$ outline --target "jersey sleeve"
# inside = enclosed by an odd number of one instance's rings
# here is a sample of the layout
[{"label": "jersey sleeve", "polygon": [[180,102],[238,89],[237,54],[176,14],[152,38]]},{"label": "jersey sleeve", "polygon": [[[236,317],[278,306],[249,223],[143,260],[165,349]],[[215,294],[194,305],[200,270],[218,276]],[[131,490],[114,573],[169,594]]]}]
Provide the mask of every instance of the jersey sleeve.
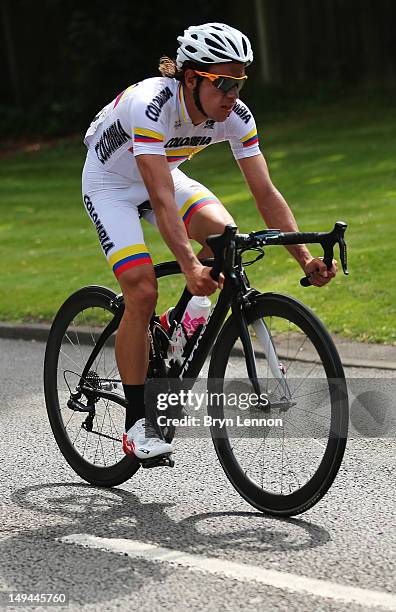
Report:
[{"label": "jersey sleeve", "polygon": [[227,136],[235,159],[240,159],[253,156],[260,154],[259,141],[256,124],[253,115],[247,106],[239,100],[235,104],[232,112],[227,122]]},{"label": "jersey sleeve", "polygon": [[135,97],[130,106],[131,126],[131,130],[133,141],[133,152],[134,156],[145,154],[166,155],[164,146],[165,142],[165,134],[167,133],[169,120],[167,105],[165,104],[168,93],[165,88],[161,91],[144,92],[144,95]]}]

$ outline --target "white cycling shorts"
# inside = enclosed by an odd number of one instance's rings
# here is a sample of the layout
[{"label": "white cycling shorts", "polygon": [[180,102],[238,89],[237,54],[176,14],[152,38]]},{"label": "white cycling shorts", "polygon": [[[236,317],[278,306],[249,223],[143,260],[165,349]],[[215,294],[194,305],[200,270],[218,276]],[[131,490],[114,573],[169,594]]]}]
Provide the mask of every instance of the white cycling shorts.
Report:
[{"label": "white cycling shorts", "polygon": [[[150,253],[144,242],[144,236],[138,206],[149,200],[148,193],[143,182],[137,182],[131,183],[129,179],[113,172],[104,172],[88,156],[84,166],[82,178],[82,192],[84,205],[87,213],[95,226],[101,246],[109,264],[117,278],[126,270],[142,264],[152,264]],[[174,183],[176,201],[179,213],[183,220],[187,231],[192,215],[201,208],[207,205],[220,204],[216,196],[203,185],[187,176],[180,169],[176,169],[171,172]],[[140,214],[144,219],[157,227],[155,213],[150,209]]]}]

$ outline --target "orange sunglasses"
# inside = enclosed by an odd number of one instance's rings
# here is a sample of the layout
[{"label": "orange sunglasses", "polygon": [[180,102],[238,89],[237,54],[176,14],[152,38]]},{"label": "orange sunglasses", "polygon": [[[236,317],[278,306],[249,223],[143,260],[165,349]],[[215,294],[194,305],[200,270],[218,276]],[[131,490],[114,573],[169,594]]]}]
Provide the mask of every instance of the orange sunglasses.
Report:
[{"label": "orange sunglasses", "polygon": [[237,87],[238,93],[240,92],[248,77],[246,75],[241,77],[233,77],[229,75],[224,75],[205,72],[194,70],[195,73],[201,76],[210,80],[215,87],[221,90],[226,94],[234,87]]}]

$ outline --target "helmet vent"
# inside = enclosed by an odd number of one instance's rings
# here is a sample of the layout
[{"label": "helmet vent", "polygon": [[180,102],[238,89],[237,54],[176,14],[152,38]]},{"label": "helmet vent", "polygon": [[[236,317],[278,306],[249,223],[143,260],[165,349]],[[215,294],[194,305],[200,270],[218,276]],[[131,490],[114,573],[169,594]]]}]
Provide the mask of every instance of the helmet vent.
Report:
[{"label": "helmet vent", "polygon": [[217,42],[206,38],[205,37],[205,41],[207,45],[211,48],[214,48],[222,50],[224,49],[223,45],[218,44]]},{"label": "helmet vent", "polygon": [[228,38],[228,42],[233,49],[238,56],[238,50],[236,46],[233,41]]},{"label": "helmet vent", "polygon": [[191,34],[191,38],[192,38],[196,40],[198,39],[198,38],[197,34]]},{"label": "helmet vent", "polygon": [[231,61],[229,56],[226,55],[217,51],[218,50],[211,49],[213,55],[220,59],[227,61]]},{"label": "helmet vent", "polygon": [[244,54],[246,55],[247,53],[247,45],[245,39],[242,40]]},{"label": "helmet vent", "polygon": [[188,52],[192,53],[196,53],[197,49],[191,46],[192,45],[188,45],[185,48]]},{"label": "helmet vent", "polygon": [[212,33],[212,37],[217,39],[219,42],[223,44],[223,42],[221,38],[218,34]]},{"label": "helmet vent", "polygon": [[213,60],[213,59],[207,57],[203,57],[202,59],[201,57],[201,61],[205,63],[214,63]]}]

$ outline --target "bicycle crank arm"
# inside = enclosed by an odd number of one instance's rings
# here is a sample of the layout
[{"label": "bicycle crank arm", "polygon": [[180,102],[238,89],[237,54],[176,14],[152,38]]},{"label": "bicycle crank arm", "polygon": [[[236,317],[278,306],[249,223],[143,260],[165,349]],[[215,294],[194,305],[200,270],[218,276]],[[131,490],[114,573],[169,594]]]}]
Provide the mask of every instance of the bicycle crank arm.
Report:
[{"label": "bicycle crank arm", "polygon": [[140,466],[146,469],[156,467],[166,466],[170,467],[174,467],[174,461],[169,454],[165,455],[158,456],[151,459],[147,459],[139,460]]}]

